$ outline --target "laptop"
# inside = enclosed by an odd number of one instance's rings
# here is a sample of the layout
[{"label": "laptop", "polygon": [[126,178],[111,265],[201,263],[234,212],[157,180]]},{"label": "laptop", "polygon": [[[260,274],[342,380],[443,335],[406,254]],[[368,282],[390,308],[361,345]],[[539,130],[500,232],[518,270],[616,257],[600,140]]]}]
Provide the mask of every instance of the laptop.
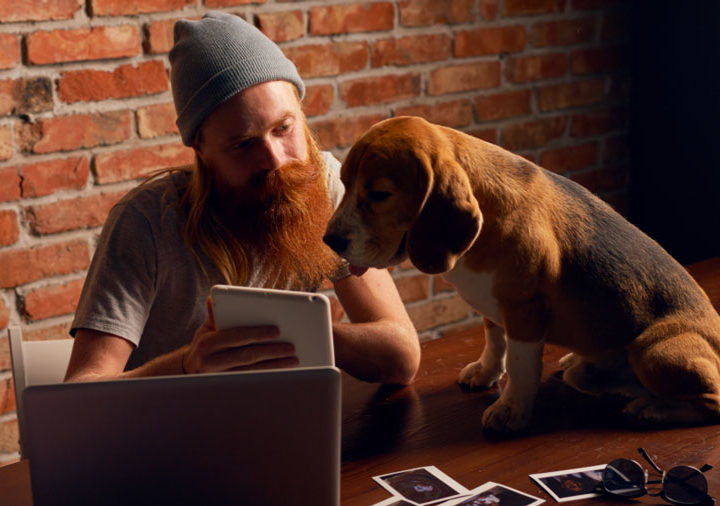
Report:
[{"label": "laptop", "polygon": [[145,378],[96,382],[30,386],[24,392],[26,436],[24,444],[30,467],[34,506],[59,505],[296,505],[339,506],[341,395],[341,374],[335,366],[279,370]]}]

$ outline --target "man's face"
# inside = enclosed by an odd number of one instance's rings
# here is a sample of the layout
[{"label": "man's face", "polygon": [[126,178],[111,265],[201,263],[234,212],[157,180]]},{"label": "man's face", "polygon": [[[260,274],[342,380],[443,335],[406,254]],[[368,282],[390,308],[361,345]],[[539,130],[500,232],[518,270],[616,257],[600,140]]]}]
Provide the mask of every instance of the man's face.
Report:
[{"label": "man's face", "polygon": [[252,195],[253,186],[262,187],[263,180],[269,173],[290,162],[302,162],[306,160],[308,151],[304,127],[304,118],[293,85],[285,81],[270,81],[253,86],[237,94],[216,108],[203,123],[200,141],[194,147],[203,163],[212,171],[219,195],[231,198],[240,195]]}]

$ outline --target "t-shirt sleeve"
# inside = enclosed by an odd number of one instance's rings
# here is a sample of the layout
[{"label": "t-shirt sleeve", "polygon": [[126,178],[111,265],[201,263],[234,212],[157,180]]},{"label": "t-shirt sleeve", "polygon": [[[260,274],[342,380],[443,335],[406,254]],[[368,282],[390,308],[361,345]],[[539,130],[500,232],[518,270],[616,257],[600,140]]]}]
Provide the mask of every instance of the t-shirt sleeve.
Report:
[{"label": "t-shirt sleeve", "polygon": [[122,201],[112,209],[104,226],[86,278],[70,332],[74,336],[77,328],[87,328],[119,336],[128,340],[137,346],[142,335],[156,291],[157,267],[157,252],[152,228],[145,215],[129,203]]}]

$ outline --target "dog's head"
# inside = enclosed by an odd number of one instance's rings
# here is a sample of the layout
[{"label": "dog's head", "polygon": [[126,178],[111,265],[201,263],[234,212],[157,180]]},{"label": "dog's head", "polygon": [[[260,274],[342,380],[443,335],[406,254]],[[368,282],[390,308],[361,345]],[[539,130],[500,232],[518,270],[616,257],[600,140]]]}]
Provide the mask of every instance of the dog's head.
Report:
[{"label": "dog's head", "polygon": [[417,117],[399,117],[380,122],[368,131],[351,149],[341,170],[341,177],[346,189],[343,199],[329,222],[324,241],[354,266],[382,268],[402,262],[408,257],[419,270],[428,273],[441,273],[452,269],[456,261],[473,243],[480,231],[482,216],[465,171],[456,159],[457,151],[441,128]]}]

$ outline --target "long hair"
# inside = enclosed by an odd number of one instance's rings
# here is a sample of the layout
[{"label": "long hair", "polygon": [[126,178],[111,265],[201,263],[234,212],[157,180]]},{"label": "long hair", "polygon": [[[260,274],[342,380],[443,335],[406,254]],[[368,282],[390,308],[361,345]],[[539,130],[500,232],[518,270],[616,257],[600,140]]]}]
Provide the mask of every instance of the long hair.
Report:
[{"label": "long hair", "polygon": [[187,168],[191,173],[179,201],[179,215],[185,217],[182,233],[186,244],[201,265],[205,265],[201,256],[207,257],[218,269],[228,284],[247,285],[257,269],[262,268],[264,276],[262,283],[268,287],[303,289],[316,286],[339,267],[339,258],[321,241],[324,230],[332,212],[332,207],[327,189],[327,173],[318,147],[305,123],[304,127],[308,144],[308,161],[277,169],[272,176],[278,178],[276,183],[269,185],[271,192],[276,191],[271,205],[251,207],[247,215],[238,215],[237,219],[244,222],[245,232],[241,234],[231,232],[222,222],[212,204],[213,194],[213,174],[196,153],[194,166]]}]

